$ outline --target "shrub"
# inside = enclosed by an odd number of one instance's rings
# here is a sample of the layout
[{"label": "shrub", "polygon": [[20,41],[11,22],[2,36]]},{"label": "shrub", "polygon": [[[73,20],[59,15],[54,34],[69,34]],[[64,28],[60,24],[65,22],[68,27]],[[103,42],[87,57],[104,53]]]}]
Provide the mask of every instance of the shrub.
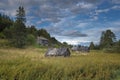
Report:
[{"label": "shrub", "polygon": [[35,36],[31,34],[28,34],[27,37],[27,45],[34,45],[36,42]]}]

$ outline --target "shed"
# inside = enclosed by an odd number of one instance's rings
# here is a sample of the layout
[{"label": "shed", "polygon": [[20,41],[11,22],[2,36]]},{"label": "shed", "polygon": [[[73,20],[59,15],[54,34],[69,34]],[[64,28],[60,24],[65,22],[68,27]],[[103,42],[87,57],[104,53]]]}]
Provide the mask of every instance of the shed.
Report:
[{"label": "shed", "polygon": [[42,36],[38,37],[37,38],[37,43],[43,46],[48,46],[49,44],[49,40],[44,37],[40,37]]}]

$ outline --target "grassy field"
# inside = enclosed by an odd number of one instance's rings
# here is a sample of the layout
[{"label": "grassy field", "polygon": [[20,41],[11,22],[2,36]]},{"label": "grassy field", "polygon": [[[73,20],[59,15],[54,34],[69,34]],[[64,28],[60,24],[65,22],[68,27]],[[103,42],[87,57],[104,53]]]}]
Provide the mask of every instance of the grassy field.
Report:
[{"label": "grassy field", "polygon": [[22,49],[18,49],[11,48],[7,49],[0,49],[0,80],[120,80],[120,54],[115,54],[103,53],[100,51],[93,51],[91,52],[87,55],[83,55],[77,54],[72,52],[71,56],[66,58],[62,57],[44,57],[44,52],[45,54],[46,49],[34,48]]}]

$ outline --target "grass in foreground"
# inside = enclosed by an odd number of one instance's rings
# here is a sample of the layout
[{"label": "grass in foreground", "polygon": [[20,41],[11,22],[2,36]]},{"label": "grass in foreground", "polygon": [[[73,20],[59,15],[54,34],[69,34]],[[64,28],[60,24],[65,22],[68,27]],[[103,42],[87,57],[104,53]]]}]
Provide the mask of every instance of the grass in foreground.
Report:
[{"label": "grass in foreground", "polygon": [[90,54],[86,55],[81,55],[73,53],[72,54],[71,56],[66,58],[62,57],[44,57],[44,52],[45,54],[46,49],[32,48],[28,48],[30,49],[0,49],[0,80],[120,80],[120,54],[115,54],[103,53],[99,51],[92,51]]}]

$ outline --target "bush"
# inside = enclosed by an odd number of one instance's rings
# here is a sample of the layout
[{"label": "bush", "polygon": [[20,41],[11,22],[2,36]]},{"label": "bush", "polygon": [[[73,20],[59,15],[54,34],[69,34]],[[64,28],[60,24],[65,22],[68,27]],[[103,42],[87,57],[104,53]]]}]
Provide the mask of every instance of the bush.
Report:
[{"label": "bush", "polygon": [[103,51],[109,53],[120,53],[120,46],[115,46],[108,48],[104,48]]},{"label": "bush", "polygon": [[9,42],[7,41],[9,40],[4,39],[0,39],[0,47],[3,47],[1,48],[6,47],[10,46]]},{"label": "bush", "polygon": [[0,38],[3,39],[5,38],[5,35],[2,33],[0,33]]},{"label": "bush", "polygon": [[29,46],[30,45],[34,45],[36,42],[35,36],[31,34],[28,34],[27,37],[27,45]]}]

